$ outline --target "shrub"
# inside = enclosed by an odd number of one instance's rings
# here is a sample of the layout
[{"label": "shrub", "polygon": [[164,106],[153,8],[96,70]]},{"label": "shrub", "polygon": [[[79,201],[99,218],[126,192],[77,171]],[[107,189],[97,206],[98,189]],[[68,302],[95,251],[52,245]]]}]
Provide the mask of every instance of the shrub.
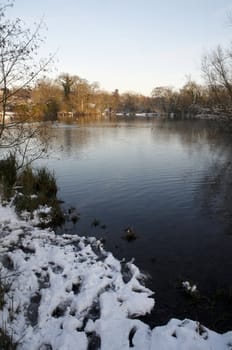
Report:
[{"label": "shrub", "polygon": [[56,197],[57,192],[57,188],[55,176],[49,172],[46,168],[42,168],[36,171],[38,172],[35,175],[35,180],[34,189],[36,194],[38,193],[42,193],[47,197]]},{"label": "shrub", "polygon": [[[7,334],[6,330],[4,324],[2,328],[0,328],[0,349],[3,350],[15,350],[17,346],[17,344],[13,342],[13,341],[12,337]],[[5,296],[9,291],[9,285],[3,281],[0,273],[0,310],[2,310],[4,305],[5,305]]]},{"label": "shrub", "polygon": [[7,335],[5,330],[0,328],[0,338],[1,350],[16,350],[17,348],[17,344],[14,343],[12,337],[10,337]]},{"label": "shrub", "polygon": [[60,206],[60,203],[56,197],[58,188],[57,187],[55,176],[47,168],[43,167],[33,171],[30,165],[23,168],[17,175],[17,162],[14,155],[12,153],[4,159],[0,160],[0,188],[3,199],[9,200],[14,194],[14,185],[16,184],[19,191],[15,193],[14,203],[16,211],[19,215],[25,211],[30,212],[32,220],[35,211],[41,207],[48,206],[52,210],[48,213],[43,212],[39,213],[41,224],[40,226],[54,226],[61,225],[64,221],[64,215]]},{"label": "shrub", "polygon": [[14,155],[10,153],[5,159],[1,159],[0,162],[0,183],[2,188],[1,191],[4,198],[5,199],[9,199],[12,195],[13,187],[16,181],[17,173],[17,163],[16,159]]},{"label": "shrub", "polygon": [[47,169],[45,168],[44,167],[33,172],[32,168],[28,165],[21,173],[19,176],[17,181],[18,185],[22,187],[22,188],[21,192],[25,195],[31,195],[33,194],[42,196],[47,197],[52,197],[52,198],[56,197],[57,192],[57,188],[55,176]]},{"label": "shrub", "polygon": [[43,212],[39,213],[40,221],[41,221],[40,226],[44,227],[47,226],[54,226],[61,225],[64,221],[64,216],[62,211],[60,207],[60,204],[56,196],[57,192],[57,188],[55,176],[45,168],[38,169],[34,171],[30,167],[26,167],[21,173],[18,178],[17,183],[20,189],[20,193],[15,197],[14,202],[16,210],[19,214],[25,211],[31,213],[31,218],[33,218],[33,212],[41,206],[46,206],[51,207],[51,211],[47,214]]},{"label": "shrub", "polygon": [[20,188],[20,192],[24,194],[25,195],[30,195],[33,193],[34,189],[34,175],[31,167],[30,166],[26,166],[23,170],[18,176],[17,181],[17,185],[22,188]]}]

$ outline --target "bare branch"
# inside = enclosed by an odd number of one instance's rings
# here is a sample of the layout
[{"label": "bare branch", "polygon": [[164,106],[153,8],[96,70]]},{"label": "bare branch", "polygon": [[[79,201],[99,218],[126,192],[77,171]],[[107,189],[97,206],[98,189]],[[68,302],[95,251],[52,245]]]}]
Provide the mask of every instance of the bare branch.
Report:
[{"label": "bare branch", "polygon": [[[50,56],[46,59],[42,59],[38,60],[37,56],[40,46],[44,40],[41,35],[41,31],[44,24],[44,19],[42,18],[33,31],[26,27],[23,21],[17,17],[15,20],[8,19],[6,15],[9,8],[14,5],[14,1],[6,1],[4,5],[0,4],[0,101],[0,148],[8,148],[21,155],[22,165],[27,158],[29,162],[33,159],[36,159],[42,155],[47,148],[46,143],[47,142],[41,127],[34,124],[35,111],[28,101],[28,87],[39,78],[40,75],[48,69],[49,64],[53,61],[55,54]],[[11,111],[13,120],[9,120],[8,111]],[[32,154],[32,158],[28,159],[28,153]]]}]

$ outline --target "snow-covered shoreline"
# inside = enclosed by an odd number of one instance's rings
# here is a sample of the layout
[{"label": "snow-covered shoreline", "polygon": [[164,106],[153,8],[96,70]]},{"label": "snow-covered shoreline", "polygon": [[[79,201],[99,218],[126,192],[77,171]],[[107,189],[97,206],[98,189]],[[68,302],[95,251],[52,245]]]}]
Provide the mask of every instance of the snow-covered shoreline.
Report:
[{"label": "snow-covered shoreline", "polygon": [[86,350],[90,349],[113,350],[126,350],[132,348],[139,350],[162,350],[183,349],[187,350],[232,349],[232,331],[221,335],[209,330],[198,323],[190,320],[179,321],[173,318],[166,326],[156,327],[152,331],[148,325],[135,318],[150,312],[154,306],[153,292],[144,286],[144,277],[133,263],[120,262],[110,253],[105,251],[100,242],[93,238],[80,237],[76,235],[57,235],[49,229],[40,229],[34,226],[32,222],[19,219],[16,215],[13,207],[7,206],[0,206],[0,259],[1,277],[11,286],[10,292],[6,294],[6,303],[0,313],[0,327],[6,327],[7,332],[12,335],[14,340],[19,342],[18,349],[29,350],[66,350],[70,349]]}]

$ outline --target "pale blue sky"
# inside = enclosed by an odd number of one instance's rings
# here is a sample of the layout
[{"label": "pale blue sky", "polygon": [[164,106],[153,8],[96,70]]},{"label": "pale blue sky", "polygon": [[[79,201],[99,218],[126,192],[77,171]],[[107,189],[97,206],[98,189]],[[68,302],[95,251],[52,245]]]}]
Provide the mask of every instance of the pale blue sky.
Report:
[{"label": "pale blue sky", "polygon": [[67,72],[78,75],[92,82],[99,81],[101,88],[111,91],[118,88],[120,92],[133,91],[149,95],[154,86],[169,86],[180,87],[185,83],[187,74],[200,82],[201,70],[201,58],[204,52],[214,47],[218,44],[229,46],[232,35],[232,23],[229,27],[228,14],[232,12],[232,0],[40,0],[36,1],[28,0],[16,0],[14,8],[10,10],[11,14],[22,18],[29,25],[34,21],[38,21],[43,15],[48,28],[46,44],[42,51],[44,56],[50,52],[54,52],[58,49],[56,66],[57,70],[53,75],[57,75],[61,72]]}]

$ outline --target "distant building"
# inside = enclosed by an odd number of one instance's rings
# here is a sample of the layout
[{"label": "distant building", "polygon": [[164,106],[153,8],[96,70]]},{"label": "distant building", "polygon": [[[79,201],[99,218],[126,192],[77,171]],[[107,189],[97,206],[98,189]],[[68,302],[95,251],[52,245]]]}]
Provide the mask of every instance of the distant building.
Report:
[{"label": "distant building", "polygon": [[[9,123],[13,121],[15,118],[15,113],[11,112],[6,112],[5,115],[5,123]],[[0,112],[0,123],[4,122],[3,121],[3,112]]]},{"label": "distant building", "polygon": [[57,113],[57,119],[60,120],[69,119],[73,119],[75,115],[75,113],[74,112],[60,111]]}]

